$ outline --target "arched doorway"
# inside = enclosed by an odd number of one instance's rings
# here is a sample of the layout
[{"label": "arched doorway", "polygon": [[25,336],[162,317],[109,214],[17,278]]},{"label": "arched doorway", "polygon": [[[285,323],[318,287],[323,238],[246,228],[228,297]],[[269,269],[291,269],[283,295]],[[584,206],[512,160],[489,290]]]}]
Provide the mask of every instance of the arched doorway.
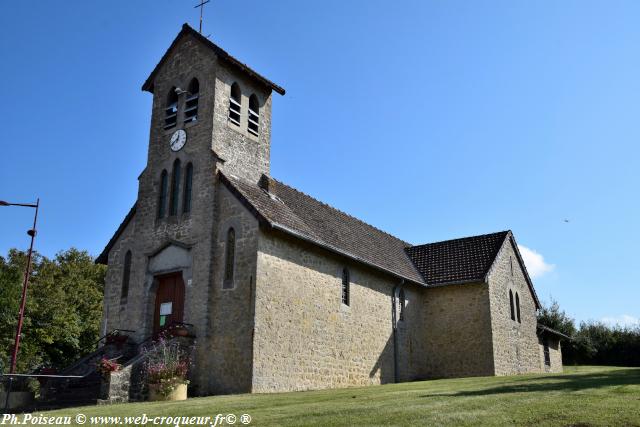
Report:
[{"label": "arched doorway", "polygon": [[179,272],[155,277],[158,282],[156,294],[153,329],[153,335],[158,334],[161,330],[173,323],[179,323],[183,321],[184,307],[184,296],[185,290],[181,272]]}]

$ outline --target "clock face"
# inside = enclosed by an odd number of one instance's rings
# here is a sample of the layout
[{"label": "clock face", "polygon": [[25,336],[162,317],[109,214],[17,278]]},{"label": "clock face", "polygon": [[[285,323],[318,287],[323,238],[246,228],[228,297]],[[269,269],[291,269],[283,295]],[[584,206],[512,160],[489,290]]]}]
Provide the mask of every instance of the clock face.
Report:
[{"label": "clock face", "polygon": [[170,141],[170,146],[172,151],[176,152],[178,151],[185,145],[187,138],[186,132],[182,129],[175,131],[172,135]]}]

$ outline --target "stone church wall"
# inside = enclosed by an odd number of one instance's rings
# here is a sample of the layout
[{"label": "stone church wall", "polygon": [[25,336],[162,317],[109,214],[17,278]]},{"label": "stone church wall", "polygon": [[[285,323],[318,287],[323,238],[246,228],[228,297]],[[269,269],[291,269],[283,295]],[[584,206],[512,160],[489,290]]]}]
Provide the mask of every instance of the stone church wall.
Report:
[{"label": "stone church wall", "polygon": [[[329,388],[394,382],[394,358],[392,316],[392,290],[399,280],[377,272],[276,232],[261,231],[259,241],[256,290],[255,325],[253,365],[253,392],[264,392]],[[423,330],[418,320],[412,317],[417,313],[415,293],[410,288],[407,294],[407,325],[416,323],[413,328],[405,328],[401,342],[421,342],[420,338],[409,335]],[[412,358],[407,355],[420,353],[420,348],[418,344],[414,349],[398,348],[400,371],[404,377],[417,377],[423,369],[416,365],[417,356]],[[342,305],[341,296],[342,270],[345,266],[349,268],[351,278],[349,306]]]},{"label": "stone church wall", "polygon": [[[252,182],[257,183],[263,173],[268,175],[270,170],[271,105],[272,101],[271,92],[227,66],[224,62],[220,62],[216,71],[213,149],[225,162],[220,165],[221,171],[241,177]],[[239,85],[241,92],[241,110],[240,127],[228,119],[231,87],[234,82]],[[259,101],[260,110],[259,125],[259,135],[255,136],[247,130],[249,97],[254,93]]]},{"label": "stone church wall", "polygon": [[549,366],[545,365],[544,354],[544,347],[543,342],[541,337],[539,337],[539,342],[540,368],[542,372],[555,373],[562,373],[563,371],[562,355],[561,348],[561,344],[559,340],[551,338],[548,339],[550,362]]},{"label": "stone church wall", "polygon": [[[136,220],[135,222],[135,215],[120,235],[108,254],[108,268],[106,273],[103,306],[103,311],[101,336],[106,332],[116,329],[132,329],[126,318],[126,307],[129,297],[125,300],[121,299],[125,255],[130,249],[134,255],[133,240]],[[131,273],[133,275],[136,269],[144,269],[144,267],[134,260]]]},{"label": "stone church wall", "polygon": [[423,307],[424,311],[424,319],[427,375],[432,378],[478,376],[493,375],[493,360],[490,313],[488,305],[489,291],[486,284],[478,283],[444,286],[427,289]]},{"label": "stone church wall", "polygon": [[[493,336],[493,349],[496,375],[506,375],[536,372],[541,372],[538,340],[536,331],[537,323],[535,302],[517,258],[511,241],[507,240],[501,249],[490,273],[488,281],[489,285],[491,314],[492,320],[491,328]],[[517,291],[520,301],[521,323],[511,320],[509,296],[509,289],[513,291],[514,299]],[[511,262],[513,262],[513,275],[511,271]]]},{"label": "stone church wall", "polygon": [[[225,186],[218,183],[218,194],[215,213],[217,222],[214,244],[214,257],[209,306],[210,316],[207,335],[199,338],[202,355],[199,362],[198,374],[202,379],[203,393],[212,394],[251,392],[253,309],[253,301],[258,240],[258,223],[254,216],[233,196]],[[223,289],[227,232],[231,227],[235,230],[236,242],[233,288]]]}]

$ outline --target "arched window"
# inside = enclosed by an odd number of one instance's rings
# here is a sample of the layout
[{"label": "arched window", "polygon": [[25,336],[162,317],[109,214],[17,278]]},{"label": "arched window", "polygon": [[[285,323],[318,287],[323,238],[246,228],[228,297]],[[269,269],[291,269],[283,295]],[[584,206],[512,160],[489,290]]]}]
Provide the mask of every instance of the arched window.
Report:
[{"label": "arched window", "polygon": [[399,319],[400,321],[404,321],[405,313],[404,315],[405,305],[405,294],[404,289],[400,289],[399,294],[399,305],[400,303],[399,312]]},{"label": "arched window", "polygon": [[176,126],[177,121],[178,103],[178,96],[175,87],[172,87],[167,95],[165,110],[164,129],[170,129]]},{"label": "arched window", "polygon": [[253,134],[257,136],[259,135],[259,104],[257,96],[254,94],[252,94],[249,99],[248,125],[248,131]]},{"label": "arched window", "polygon": [[197,121],[198,110],[199,92],[199,83],[197,79],[193,78],[190,83],[188,87],[187,98],[185,102],[184,119],[184,123],[194,122]]},{"label": "arched window", "polygon": [[342,303],[348,306],[350,305],[350,274],[348,269],[344,267],[342,277]]},{"label": "arched window", "polygon": [[235,259],[235,246],[236,244],[235,231],[233,228],[229,228],[227,235],[226,244],[225,265],[223,285],[223,289],[229,289],[233,288],[234,273]]},{"label": "arched window", "polygon": [[132,260],[132,256],[131,251],[127,251],[124,260],[123,273],[121,293],[121,304],[126,303],[128,295],[131,267]]},{"label": "arched window", "polygon": [[161,174],[160,183],[159,203],[158,208],[158,218],[162,218],[165,216],[166,210],[167,191],[168,187],[168,175],[166,170],[163,170]]},{"label": "arched window", "polygon": [[511,320],[515,320],[514,302],[512,290],[509,290],[510,308],[510,312]]},{"label": "arched window", "polygon": [[230,99],[229,108],[229,120],[236,125],[240,127],[241,107],[241,93],[239,85],[237,83],[233,83],[231,87]]},{"label": "arched window", "polygon": [[181,167],[180,160],[176,159],[173,165],[171,186],[169,216],[175,216],[178,210],[179,192],[180,177],[181,171]]},{"label": "arched window", "polygon": [[183,208],[182,206],[183,213],[188,213],[191,209],[192,188],[193,170],[193,166],[191,162],[187,164],[185,171],[185,177],[183,193]]},{"label": "arched window", "polygon": [[517,322],[520,323],[521,323],[520,306],[520,302],[518,293],[516,291],[515,297],[515,301],[517,318]]}]

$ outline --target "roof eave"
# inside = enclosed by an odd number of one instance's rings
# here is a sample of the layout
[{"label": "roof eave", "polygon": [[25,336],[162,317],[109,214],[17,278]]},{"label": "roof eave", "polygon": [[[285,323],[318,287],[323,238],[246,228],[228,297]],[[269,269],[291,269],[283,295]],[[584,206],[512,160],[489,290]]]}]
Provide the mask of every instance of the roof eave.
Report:
[{"label": "roof eave", "polygon": [[481,278],[477,278],[479,279],[474,279],[458,280],[439,283],[431,284],[428,283],[427,286],[428,288],[432,288],[448,286],[456,285],[477,284],[482,284],[487,282]]},{"label": "roof eave", "polygon": [[546,332],[568,340],[572,340],[572,338],[571,337],[556,330],[548,327],[539,323],[537,325],[537,330],[541,333],[542,333]]},{"label": "roof eave", "polygon": [[414,279],[396,272],[372,262],[363,259],[349,252],[341,250],[329,244],[305,235],[278,223],[271,223],[271,228],[278,230],[291,235],[299,239],[315,245],[334,253],[348,258],[366,265],[395,277],[423,287],[429,287],[426,283],[418,281]]}]

